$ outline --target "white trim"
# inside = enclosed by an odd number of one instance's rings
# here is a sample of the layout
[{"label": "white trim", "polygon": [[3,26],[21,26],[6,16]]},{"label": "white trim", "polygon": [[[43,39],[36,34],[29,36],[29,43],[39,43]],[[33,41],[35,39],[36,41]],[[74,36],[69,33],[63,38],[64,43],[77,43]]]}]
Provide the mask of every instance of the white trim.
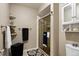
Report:
[{"label": "white trim", "polygon": [[77,3],[74,3],[74,13],[75,15],[73,16],[76,16],[74,20],[75,23],[79,23],[79,20],[77,18]]},{"label": "white trim", "polygon": [[51,14],[49,13],[51,12],[48,13],[45,15],[39,18],[41,19]]},{"label": "white trim", "polygon": [[76,19],[77,14],[75,13],[77,13],[76,9],[76,5],[77,4],[73,3],[73,17],[74,15],[73,21],[77,20]]},{"label": "white trim", "polygon": [[39,43],[39,18],[41,17],[37,16],[37,49],[39,44],[38,41]]},{"label": "white trim", "polygon": [[36,41],[37,45],[37,49],[38,47],[38,15],[37,18],[37,43]]},{"label": "white trim", "polygon": [[76,21],[68,23],[64,23],[61,25],[66,25],[77,24],[79,23],[79,20]]},{"label": "white trim", "polygon": [[53,38],[54,31],[53,33],[54,27],[53,29],[54,23],[53,25],[54,19],[53,13],[52,15],[51,13],[50,20],[50,35],[51,33],[50,38],[50,55],[53,56],[54,54],[53,50],[54,50],[53,42],[54,36]]}]

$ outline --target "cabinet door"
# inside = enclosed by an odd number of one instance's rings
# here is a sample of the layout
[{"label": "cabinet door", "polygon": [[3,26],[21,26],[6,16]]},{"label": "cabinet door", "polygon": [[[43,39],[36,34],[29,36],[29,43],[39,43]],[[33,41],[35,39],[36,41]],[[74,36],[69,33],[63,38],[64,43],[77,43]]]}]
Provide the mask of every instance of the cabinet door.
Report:
[{"label": "cabinet door", "polygon": [[68,4],[64,6],[62,10],[63,12],[62,11],[63,15],[63,25],[65,23],[69,23],[73,21],[72,17],[73,15],[73,4]]},{"label": "cabinet door", "polygon": [[75,8],[76,16],[75,14],[76,20],[77,21],[79,21],[79,3],[77,3],[75,4]]}]

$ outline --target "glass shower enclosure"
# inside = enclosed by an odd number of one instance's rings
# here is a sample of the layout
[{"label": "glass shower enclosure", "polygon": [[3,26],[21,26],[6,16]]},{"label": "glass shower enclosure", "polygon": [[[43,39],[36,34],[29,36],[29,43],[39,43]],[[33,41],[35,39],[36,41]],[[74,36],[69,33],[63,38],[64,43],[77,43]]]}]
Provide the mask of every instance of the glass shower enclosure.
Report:
[{"label": "glass shower enclosure", "polygon": [[48,15],[45,17],[40,19],[39,22],[39,46],[43,51],[49,55],[50,55],[50,15]]}]

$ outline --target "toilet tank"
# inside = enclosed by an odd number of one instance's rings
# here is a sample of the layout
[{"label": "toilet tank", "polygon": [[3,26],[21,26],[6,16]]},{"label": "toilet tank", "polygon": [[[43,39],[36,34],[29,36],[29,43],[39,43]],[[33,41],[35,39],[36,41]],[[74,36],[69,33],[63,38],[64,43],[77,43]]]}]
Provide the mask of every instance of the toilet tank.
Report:
[{"label": "toilet tank", "polygon": [[79,56],[79,47],[76,47],[71,44],[66,44],[65,48],[66,46],[66,56]]}]

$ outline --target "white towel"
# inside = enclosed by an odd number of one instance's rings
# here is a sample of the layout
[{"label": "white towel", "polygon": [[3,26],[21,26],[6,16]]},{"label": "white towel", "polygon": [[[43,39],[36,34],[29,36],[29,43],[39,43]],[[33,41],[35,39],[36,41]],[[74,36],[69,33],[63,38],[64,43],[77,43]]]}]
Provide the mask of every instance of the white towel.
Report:
[{"label": "white towel", "polygon": [[48,31],[47,33],[47,37],[49,38],[50,37],[50,33]]},{"label": "white towel", "polygon": [[10,27],[8,26],[6,27],[5,36],[5,48],[8,49],[11,47],[12,43],[11,38],[11,34]]}]

